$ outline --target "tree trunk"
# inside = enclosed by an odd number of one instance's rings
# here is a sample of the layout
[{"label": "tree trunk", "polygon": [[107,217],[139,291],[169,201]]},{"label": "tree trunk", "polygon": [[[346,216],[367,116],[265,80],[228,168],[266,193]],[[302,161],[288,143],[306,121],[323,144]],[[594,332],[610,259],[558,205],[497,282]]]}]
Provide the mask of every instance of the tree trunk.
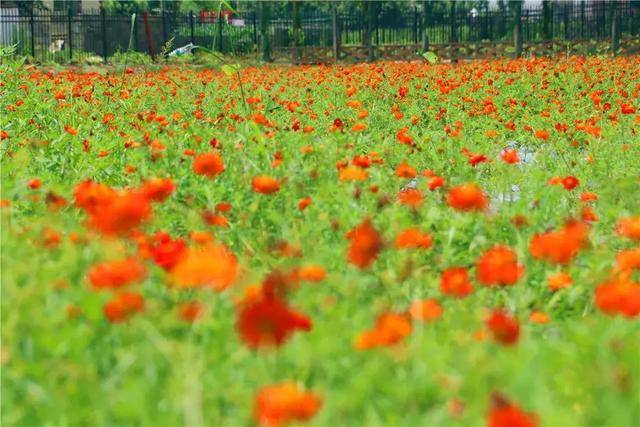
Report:
[{"label": "tree trunk", "polygon": [[432,11],[433,3],[430,1],[423,1],[422,6],[423,6],[422,23],[422,51],[426,53],[429,49],[429,44],[428,27],[431,22],[432,18]]},{"label": "tree trunk", "polygon": [[514,36],[514,42],[515,52],[514,54],[515,58],[520,58],[522,51],[522,18],[521,20],[522,12],[522,1],[517,0],[512,3],[514,7],[514,28],[513,32]]},{"label": "tree trunk", "polygon": [[260,15],[260,22],[262,49],[262,57],[263,61],[267,62],[271,62],[271,51],[270,38],[268,32],[269,28],[270,14],[270,5],[266,2],[261,2]]},{"label": "tree trunk", "polygon": [[543,36],[544,40],[551,40],[552,38],[551,28],[552,12],[552,4],[551,0],[545,0],[542,2],[543,12]]}]

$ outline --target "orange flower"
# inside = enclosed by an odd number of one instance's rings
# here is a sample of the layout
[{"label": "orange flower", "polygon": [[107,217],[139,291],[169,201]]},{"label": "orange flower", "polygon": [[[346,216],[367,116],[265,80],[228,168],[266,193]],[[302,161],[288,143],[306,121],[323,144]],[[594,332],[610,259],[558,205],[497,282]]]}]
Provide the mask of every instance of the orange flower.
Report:
[{"label": "orange flower", "polygon": [[261,425],[268,426],[279,426],[287,424],[293,421],[305,421],[313,417],[318,411],[322,405],[322,401],[316,394],[306,391],[296,384],[292,382],[285,382],[280,384],[264,387],[260,390],[255,399],[253,416],[255,421]]},{"label": "orange flower", "polygon": [[634,249],[624,250],[619,252],[617,256],[616,255],[617,267],[621,270],[629,270],[636,269],[640,270],[640,248],[636,248]]},{"label": "orange flower", "polygon": [[546,313],[539,311],[532,311],[531,315],[530,316],[530,322],[536,324],[544,324],[549,323],[550,319],[548,315]]},{"label": "orange flower", "polygon": [[213,178],[223,172],[225,168],[222,158],[218,154],[211,152],[198,155],[194,160],[193,165],[193,169],[195,173],[199,175],[203,175],[209,178]]},{"label": "orange flower", "polygon": [[616,226],[616,232],[622,236],[626,237],[633,240],[640,240],[640,216],[636,216],[634,217],[629,217],[621,218],[618,222]]},{"label": "orange flower", "polygon": [[443,310],[440,304],[434,299],[428,299],[422,300],[414,301],[411,305],[409,309],[409,313],[412,319],[416,320],[420,320],[426,322],[430,322],[438,320],[442,316]]},{"label": "orange flower", "polygon": [[180,305],[178,308],[177,315],[179,319],[183,321],[188,323],[192,323],[198,320],[204,314],[205,306],[201,303],[197,301],[190,301]]},{"label": "orange flower", "polygon": [[463,267],[452,267],[442,272],[440,282],[440,289],[443,294],[460,298],[464,298],[472,292],[474,288],[469,279],[469,274],[467,269]]},{"label": "orange flower", "polygon": [[429,249],[433,244],[433,240],[432,236],[427,233],[423,233],[420,229],[416,228],[410,228],[401,232],[396,238],[395,243],[395,247],[398,249],[407,249],[411,248],[422,249]]},{"label": "orange flower", "polygon": [[580,197],[580,201],[584,203],[598,200],[598,196],[596,193],[592,192],[583,192]]},{"label": "orange flower", "polygon": [[364,180],[368,178],[368,172],[360,167],[354,166],[349,166],[340,170],[339,177],[339,181],[359,181]]},{"label": "orange flower", "polygon": [[77,185],[74,192],[76,206],[87,211],[88,213],[92,213],[109,204],[116,196],[116,192],[106,185],[94,182],[89,180],[90,181],[85,181]]},{"label": "orange flower", "polygon": [[367,127],[365,123],[361,122],[357,122],[359,123],[354,124],[351,129],[354,132],[360,132],[366,130]]},{"label": "orange flower", "polygon": [[535,137],[544,141],[546,141],[548,140],[550,135],[548,131],[544,130],[536,130],[534,134]]},{"label": "orange flower", "polygon": [[594,222],[598,221],[598,216],[593,209],[589,206],[584,206],[581,210],[580,217],[582,221],[587,223]]},{"label": "orange flower", "polygon": [[313,265],[307,265],[297,269],[297,278],[303,281],[316,282],[320,282],[326,278],[326,274],[325,270],[321,266]]},{"label": "orange flower", "polygon": [[477,280],[481,283],[487,286],[509,286],[515,284],[523,274],[524,268],[522,265],[517,263],[517,254],[511,248],[501,245],[497,245],[484,253],[477,262],[476,267]]},{"label": "orange flower", "polygon": [[571,277],[568,273],[564,272],[559,272],[549,276],[547,279],[547,285],[549,289],[553,292],[570,287],[572,285],[573,281]]},{"label": "orange flower", "polygon": [[312,204],[312,200],[310,197],[306,197],[304,198],[299,200],[298,205],[298,209],[301,211],[305,210],[306,208]]},{"label": "orange flower", "polygon": [[398,200],[401,204],[409,206],[414,208],[418,208],[422,204],[423,200],[423,196],[421,192],[417,189],[413,188],[408,188],[398,193]]},{"label": "orange flower", "polygon": [[361,224],[350,231],[346,234],[346,238],[350,241],[347,257],[348,261],[361,269],[367,268],[375,261],[383,247],[383,242],[381,237],[377,230],[372,226],[369,219],[365,219]]},{"label": "orange flower", "polygon": [[488,199],[480,187],[473,183],[468,183],[453,188],[448,192],[447,199],[448,204],[453,208],[460,211],[480,211],[485,209],[488,205]]},{"label": "orange flower", "polygon": [[366,350],[378,347],[391,346],[397,344],[411,334],[412,330],[412,325],[405,315],[393,313],[384,313],[379,316],[373,329],[364,332],[359,335],[354,343],[357,350]]},{"label": "orange flower", "polygon": [[146,275],[146,268],[136,258],[130,257],[121,260],[109,261],[94,265],[88,272],[88,278],[93,288],[97,290],[106,289],[116,289],[122,287],[131,283],[143,280]]},{"label": "orange flower", "polygon": [[175,189],[175,184],[171,179],[165,178],[156,178],[154,179],[148,180],[144,183],[142,188],[142,192],[150,201],[159,202],[163,201],[172,194]]},{"label": "orange flower", "polygon": [[229,223],[228,219],[224,216],[220,214],[215,214],[209,211],[202,212],[202,219],[207,225],[221,227],[225,228],[229,227]]},{"label": "orange flower", "polygon": [[185,253],[170,271],[170,277],[172,282],[177,288],[186,289],[205,287],[218,291],[222,291],[231,285],[235,280],[238,274],[238,267],[237,260],[234,254],[221,244],[205,243],[202,248],[190,248],[185,250]]},{"label": "orange flower", "polygon": [[264,194],[272,194],[278,192],[280,189],[280,183],[277,179],[264,175],[263,175],[252,178],[252,188],[254,192]]},{"label": "orange flower", "polygon": [[491,408],[487,417],[487,427],[537,427],[539,424],[537,417],[532,414],[524,412],[520,407],[508,401],[501,395],[497,393],[494,393],[491,398]]},{"label": "orange flower", "polygon": [[406,178],[412,178],[416,177],[417,173],[415,169],[407,163],[403,162],[396,167],[396,176]]},{"label": "orange flower", "polygon": [[609,281],[601,284],[595,289],[595,302],[597,307],[606,314],[611,315],[620,314],[630,318],[640,315],[640,284],[632,282],[629,273],[623,273]]},{"label": "orange flower", "polygon": [[127,320],[134,314],[144,310],[144,299],[139,293],[122,293],[117,295],[103,306],[103,313],[110,323],[119,323]]},{"label": "orange flower", "polygon": [[132,190],[119,193],[98,209],[89,212],[90,216],[90,220],[89,225],[93,228],[105,235],[113,236],[125,234],[141,225],[146,220],[150,217],[152,213],[149,201],[145,195],[139,191]]},{"label": "orange flower", "polygon": [[430,191],[434,191],[438,188],[442,187],[445,185],[445,181],[443,177],[439,176],[433,176],[429,179],[428,183],[428,187]]},{"label": "orange flower", "polygon": [[529,248],[531,253],[534,258],[545,259],[552,263],[563,264],[569,263],[587,243],[589,226],[583,222],[569,221],[560,231],[552,231],[540,234],[535,234],[531,240]]},{"label": "orange flower", "polygon": [[506,346],[514,345],[518,340],[520,331],[520,327],[518,321],[501,310],[494,310],[485,322],[486,325],[495,341]]}]

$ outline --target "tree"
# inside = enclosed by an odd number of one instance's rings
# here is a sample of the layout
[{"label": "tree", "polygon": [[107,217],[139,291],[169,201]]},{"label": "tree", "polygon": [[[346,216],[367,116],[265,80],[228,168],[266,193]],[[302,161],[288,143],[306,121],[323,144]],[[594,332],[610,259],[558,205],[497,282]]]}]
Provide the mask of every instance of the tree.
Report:
[{"label": "tree", "polygon": [[33,10],[38,9],[47,9],[42,0],[24,0],[20,1],[15,1],[11,2],[18,8],[19,15],[29,15]]}]

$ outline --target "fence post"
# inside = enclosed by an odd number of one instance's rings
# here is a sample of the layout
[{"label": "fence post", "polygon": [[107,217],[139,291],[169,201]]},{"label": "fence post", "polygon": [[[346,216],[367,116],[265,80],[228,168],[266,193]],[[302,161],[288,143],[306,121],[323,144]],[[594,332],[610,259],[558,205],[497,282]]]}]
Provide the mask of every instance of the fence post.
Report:
[{"label": "fence post", "polygon": [[456,12],[456,8],[455,1],[450,1],[450,38],[449,36],[450,44],[450,60],[453,62],[457,62],[456,58],[457,48],[454,44],[457,43],[457,31]]},{"label": "fence post", "polygon": [[256,47],[257,48],[258,43],[257,32],[256,17],[256,13],[254,10],[251,15],[252,15],[252,20],[253,34],[253,38],[254,44]]},{"label": "fence post", "polygon": [[619,39],[618,22],[617,24],[618,18],[618,14],[616,2],[610,2],[611,12],[611,51],[613,56],[615,56],[619,46]]},{"label": "fence post", "polygon": [[414,13],[413,28],[414,40],[414,44],[418,45],[418,18],[417,20],[418,13],[417,6],[414,6]]},{"label": "fence post", "polygon": [[101,6],[100,10],[101,18],[101,22],[102,26],[101,30],[102,36],[102,47],[103,61],[106,65],[107,61],[107,49],[106,28],[106,19],[105,10],[103,6]]},{"label": "fence post", "polygon": [[31,38],[30,42],[31,46],[31,53],[33,58],[35,59],[35,35],[34,14],[34,5],[31,5],[30,12],[30,28]]},{"label": "fence post", "polygon": [[222,53],[223,49],[223,42],[222,37],[223,33],[222,22],[222,12],[220,12],[217,18],[218,26],[218,51]]},{"label": "fence post", "polygon": [[269,28],[270,14],[269,4],[266,2],[260,2],[261,8],[260,23],[261,31],[262,55],[263,61],[267,62],[271,62],[271,49],[270,40],[268,32]]},{"label": "fence post", "polygon": [[189,13],[190,31],[190,42],[193,44],[195,44],[194,25],[194,15],[192,9]]},{"label": "fence post", "polygon": [[72,53],[73,49],[72,40],[72,11],[70,7],[68,10],[68,38],[69,42],[68,44],[69,56],[69,60],[72,60]]},{"label": "fence post", "polygon": [[147,43],[147,47],[150,55],[155,61],[155,56],[154,52],[152,39],[151,32],[148,20],[148,12],[144,10],[143,15],[143,20],[145,28],[145,35]]},{"label": "fence post", "polygon": [[334,3],[331,4],[332,22],[332,27],[333,49],[333,57],[336,63],[339,59],[339,50],[338,39],[337,16],[337,11],[336,7]]},{"label": "fence post", "polygon": [[300,58],[298,50],[298,44],[299,32],[301,27],[301,23],[298,9],[296,0],[291,0],[292,12],[292,59],[294,64],[298,63]]},{"label": "fence post", "polygon": [[514,5],[514,27],[513,31],[514,37],[514,44],[515,52],[514,54],[515,58],[520,58],[522,51],[522,21],[521,17],[522,13],[522,0],[517,0],[513,3]]},{"label": "fence post", "polygon": [[[161,22],[163,38],[163,49],[165,45],[166,45],[167,41],[166,24],[165,21],[165,11],[163,8],[161,11]],[[161,51],[162,53],[162,48]]]},{"label": "fence post", "polygon": [[422,26],[423,30],[422,47],[423,52],[429,51],[429,42],[428,27],[431,22],[432,1],[422,1],[423,11],[423,19]]},{"label": "fence post", "polygon": [[372,41],[373,17],[374,11],[373,6],[376,3],[365,2],[366,8],[366,34],[365,41],[367,49],[367,61],[371,63],[374,59],[373,45]]},{"label": "fence post", "polygon": [[[543,26],[542,30],[545,41],[548,41],[552,39],[551,31],[552,11],[552,4],[551,0],[543,0],[542,5],[543,22]],[[584,5],[584,2],[581,3]]]},{"label": "fence post", "polygon": [[563,6],[563,17],[564,33],[564,37],[565,43],[569,38],[569,18],[568,9],[569,3],[564,3]]}]

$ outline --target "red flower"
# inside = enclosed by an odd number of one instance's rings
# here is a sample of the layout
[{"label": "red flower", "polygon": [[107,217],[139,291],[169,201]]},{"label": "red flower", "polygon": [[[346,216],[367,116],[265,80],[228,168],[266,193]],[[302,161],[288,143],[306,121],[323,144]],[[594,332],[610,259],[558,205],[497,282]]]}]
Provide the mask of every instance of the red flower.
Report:
[{"label": "red flower", "polygon": [[518,151],[514,149],[504,149],[500,154],[500,155],[504,162],[508,163],[509,164],[515,164],[519,163],[520,159],[518,153]]},{"label": "red flower", "polygon": [[148,199],[141,191],[127,191],[116,195],[107,203],[99,209],[90,212],[90,224],[93,228],[106,235],[122,235],[138,227],[147,219],[151,216],[151,207]]},{"label": "red flower", "polygon": [[252,187],[254,192],[258,193],[267,194],[272,194],[278,192],[280,188],[280,182],[276,179],[265,175],[253,177],[252,183]]},{"label": "red flower", "polygon": [[146,275],[146,268],[135,258],[131,257],[126,259],[105,262],[95,265],[88,271],[88,279],[94,289],[116,289],[131,283],[143,280]]},{"label": "red flower", "polygon": [[640,315],[640,285],[631,281],[630,273],[620,273],[616,278],[601,284],[596,288],[595,295],[596,306],[604,313],[610,315],[621,314],[627,317],[634,317]]},{"label": "red flower", "polygon": [[382,238],[378,232],[371,224],[370,220],[366,219],[358,226],[347,233],[346,238],[350,240],[350,244],[347,257],[349,262],[362,269],[366,268],[372,264],[376,259],[383,246]]},{"label": "red flower", "polygon": [[108,321],[112,323],[119,323],[127,320],[134,314],[144,310],[144,299],[139,293],[123,293],[116,296],[104,305],[103,312]]},{"label": "red flower", "polygon": [[301,387],[292,382],[285,382],[280,384],[264,387],[260,390],[255,399],[254,410],[253,416],[255,421],[261,425],[268,426],[277,426],[284,425],[293,421],[304,421],[313,417],[321,407],[322,403],[321,399],[314,393],[304,391]]},{"label": "red flower", "polygon": [[497,245],[487,251],[481,256],[476,265],[477,273],[476,271],[478,281],[487,286],[507,286],[515,284],[523,274],[524,268],[522,265],[517,263],[517,255],[511,248],[501,245]]},{"label": "red flower", "polygon": [[579,185],[579,181],[576,177],[572,176],[567,176],[563,178],[561,182],[563,186],[566,190],[571,190],[575,188]]},{"label": "red flower", "polygon": [[520,327],[518,321],[501,310],[494,310],[490,316],[485,322],[486,325],[495,341],[506,346],[514,345],[518,340],[520,331]]},{"label": "red flower", "polygon": [[494,393],[491,399],[491,406],[490,411],[487,417],[487,427],[537,427],[539,423],[537,417],[533,414],[525,412],[518,406],[510,402],[500,394]]},{"label": "red flower", "polygon": [[452,267],[442,272],[440,282],[440,289],[443,294],[460,298],[464,298],[472,292],[474,288],[469,279],[469,274],[467,269],[463,267]]},{"label": "red flower", "polygon": [[355,342],[356,349],[361,350],[366,350],[378,347],[392,346],[403,340],[412,333],[412,325],[406,315],[394,313],[384,313],[379,316],[373,329],[365,331],[358,336]]},{"label": "red flower", "polygon": [[148,180],[144,183],[142,188],[142,192],[150,201],[159,202],[163,201],[172,194],[175,189],[175,185],[171,179],[165,178],[157,178]]},{"label": "red flower", "polygon": [[225,168],[222,158],[218,154],[210,152],[198,155],[195,159],[193,165],[193,169],[196,174],[203,175],[209,178],[212,178],[223,172]]},{"label": "red flower", "polygon": [[448,192],[447,199],[448,204],[453,208],[460,211],[480,211],[485,209],[488,205],[488,199],[480,187],[472,183],[468,183],[453,188]]},{"label": "red flower", "polygon": [[551,262],[559,264],[567,264],[572,260],[587,243],[589,226],[583,222],[569,221],[561,230],[548,232],[534,235],[530,243],[529,248],[531,253],[534,258],[545,259]]},{"label": "red flower", "polygon": [[238,314],[236,328],[242,339],[250,348],[255,349],[261,347],[280,346],[297,330],[309,331],[312,327],[311,319],[299,312],[295,311],[288,307],[285,301],[275,296],[263,295],[260,299],[243,306]]}]

